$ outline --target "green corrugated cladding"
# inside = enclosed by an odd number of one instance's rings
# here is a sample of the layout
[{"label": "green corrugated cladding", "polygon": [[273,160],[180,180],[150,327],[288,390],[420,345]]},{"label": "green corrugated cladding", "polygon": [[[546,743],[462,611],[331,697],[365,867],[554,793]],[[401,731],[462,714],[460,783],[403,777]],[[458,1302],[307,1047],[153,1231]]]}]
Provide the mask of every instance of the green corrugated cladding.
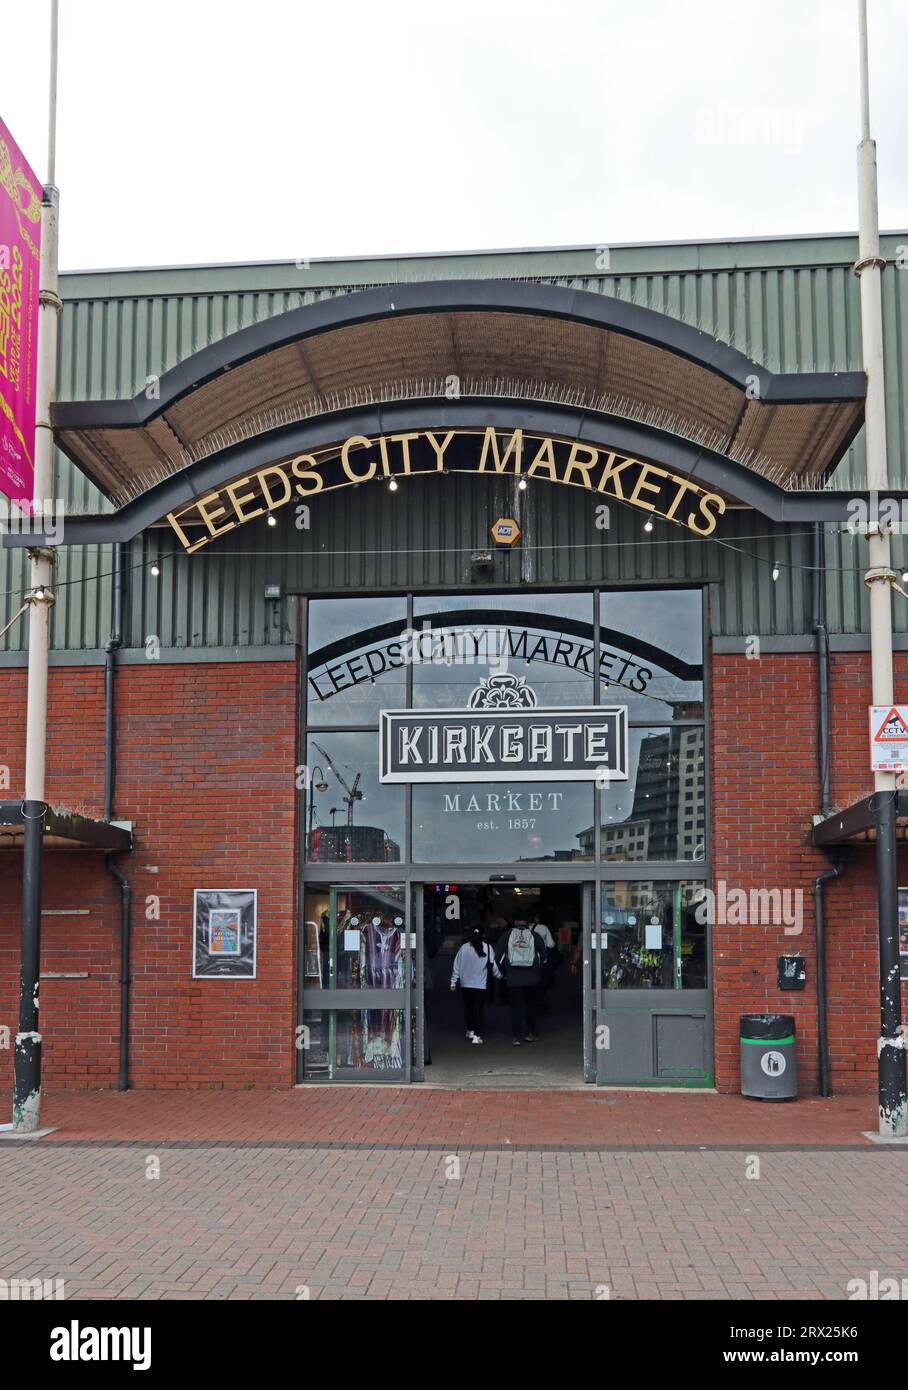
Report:
[{"label": "green corrugated cladding", "polygon": [[[782,372],[860,369],[860,322],[855,237],[836,236],[352,260],[74,273],[60,277],[64,301],[59,350],[59,399],[130,398],[155,375],[237,329],[307,303],[375,284],[451,278],[537,278],[630,300],[692,323]],[[486,546],[488,511],[481,479],[445,479],[411,484],[394,498],[377,488],[367,508],[349,507],[350,494],[320,504],[317,535],[295,532],[286,517],[278,528],[250,525],[210,551],[165,561],[160,580],[135,567],[127,609],[126,646],[139,646],[154,632],[165,647],[258,646],[287,640],[262,597],[264,582],[280,578],[288,590],[358,591],[401,585],[448,587],[490,582],[470,580],[469,551]],[[596,532],[588,497],[542,484],[525,505],[542,506],[554,517],[555,549],[495,558],[494,583],[534,582],[560,584],[716,581],[711,624],[715,635],[799,635],[810,631],[810,574],[786,566],[810,563],[809,537],[744,514],[722,529],[726,545],[693,540],[657,523],[653,537],[641,537],[639,516],[614,507],[610,532]],[[110,551],[105,546],[60,551],[52,639],[55,650],[99,649],[110,629]],[[905,378],[908,277],[897,268],[906,259],[907,232],[882,238],[889,267],[883,277],[889,459],[892,485],[908,486],[908,395]],[[831,531],[827,533],[829,626],[833,633],[858,633],[866,628],[861,544]],[[101,510],[108,504],[63,456],[58,457],[58,492],[74,512]],[[22,554],[1,552],[0,591],[20,591],[24,578]],[[132,548],[131,567],[160,547],[172,550],[171,534],[153,530]],[[863,445],[859,440],[837,473],[839,487],[863,476]],[[21,650],[26,643],[22,621],[2,641],[2,650]],[[908,603],[894,609],[898,629],[908,632]],[[774,560],[782,567],[778,584],[769,577]],[[11,614],[16,593],[4,600]]]}]

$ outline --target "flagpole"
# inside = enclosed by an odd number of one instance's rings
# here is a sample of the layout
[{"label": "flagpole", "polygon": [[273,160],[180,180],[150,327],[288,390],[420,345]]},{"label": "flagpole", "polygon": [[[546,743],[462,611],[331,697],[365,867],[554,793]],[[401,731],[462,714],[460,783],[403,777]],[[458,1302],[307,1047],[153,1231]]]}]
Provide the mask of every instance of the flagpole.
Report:
[{"label": "flagpole", "polygon": [[[45,758],[50,611],[54,601],[52,588],[55,552],[44,545],[29,548],[30,586],[24,598],[29,611],[25,784],[23,804],[24,828],[19,1027],[16,1035],[13,1131],[33,1134],[40,1126],[42,1042],[39,1025],[40,944],[42,868],[45,803]],[[50,410],[55,391],[58,318],[63,306],[58,293],[58,219],[59,197],[55,184],[58,29],[58,0],[50,0],[50,76],[47,179],[43,192],[41,215],[40,276],[33,501],[36,523],[53,503],[53,438]]]},{"label": "flagpole", "polygon": [[[881,280],[885,262],[880,251],[876,153],[870,125],[867,0],[858,0],[860,53],[861,139],[857,153],[859,204],[859,252],[854,269],[859,278],[863,360],[866,377],[865,435],[867,478],[870,501],[867,532],[869,565],[865,579],[869,592],[872,704],[891,708],[894,700],[892,621],[892,584],[897,580],[891,565],[891,544],[888,526],[881,524],[879,501],[888,488]],[[899,969],[896,792],[894,773],[876,772],[875,783],[878,810],[876,851],[881,1019],[878,1057],[879,1134],[887,1139],[908,1135],[905,1045],[902,1031]]]}]

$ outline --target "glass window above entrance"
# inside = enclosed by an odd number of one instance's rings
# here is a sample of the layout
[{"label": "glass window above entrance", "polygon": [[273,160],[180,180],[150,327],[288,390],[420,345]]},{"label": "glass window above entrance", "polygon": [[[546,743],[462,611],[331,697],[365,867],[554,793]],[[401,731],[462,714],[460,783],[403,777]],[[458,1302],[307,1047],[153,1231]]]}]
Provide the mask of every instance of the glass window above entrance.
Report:
[{"label": "glass window above entrance", "polygon": [[613,783],[601,792],[601,858],[610,862],[691,860],[704,860],[706,848],[706,820],[704,730],[699,724],[660,728],[631,728],[629,734],[629,780]]},{"label": "glass window above entrance", "polygon": [[403,597],[312,600],[308,606],[308,721],[311,725],[367,725],[377,722],[379,709],[402,707],[406,701],[406,673],[405,650],[401,635],[406,627],[406,601]]},{"label": "glass window above entrance", "polygon": [[[702,864],[708,862],[702,593],[694,588],[547,593],[515,588],[504,594],[422,595],[308,600],[304,722],[307,774],[302,840],[309,863],[505,864],[522,862]],[[600,760],[619,775],[602,781]]]},{"label": "glass window above entrance", "polygon": [[307,856],[310,861],[339,863],[396,862],[401,861],[404,836],[404,787],[384,785],[379,781],[376,750],[377,736],[369,732],[330,733],[310,737],[308,759],[310,781],[306,834]]},{"label": "glass window above entrance", "polygon": [[[601,697],[604,703],[619,699],[628,704],[630,720],[658,722],[680,719],[701,719],[703,715],[703,616],[701,591],[688,589],[605,592],[600,595],[600,649],[614,648],[617,657],[613,663],[601,662],[603,688]],[[635,662],[632,680],[622,679],[624,658],[629,657]]]},{"label": "glass window above entrance", "polygon": [[415,862],[445,862],[457,864],[549,860],[572,862],[590,859],[593,848],[593,792],[589,783],[516,783],[508,786],[507,782],[470,785],[419,785],[413,790],[413,858]]},{"label": "glass window above entrance", "polygon": [[594,697],[593,596],[589,594],[538,595],[520,593],[505,595],[461,596],[450,598],[415,598],[414,607],[413,707],[422,708],[466,708],[474,691],[493,676],[507,672],[532,689],[539,707],[592,704]]}]

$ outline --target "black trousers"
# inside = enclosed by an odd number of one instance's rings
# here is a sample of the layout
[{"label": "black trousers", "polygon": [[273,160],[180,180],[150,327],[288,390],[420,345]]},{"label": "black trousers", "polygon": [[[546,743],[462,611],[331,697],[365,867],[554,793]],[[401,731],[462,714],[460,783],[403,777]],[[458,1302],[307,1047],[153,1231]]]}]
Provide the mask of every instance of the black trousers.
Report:
[{"label": "black trousers", "polygon": [[512,1036],[519,1038],[530,1032],[535,1032],[538,1012],[538,986],[524,986],[516,987],[509,984],[508,991],[511,1013]]},{"label": "black trousers", "polygon": [[461,988],[463,999],[465,1022],[466,1029],[482,1037],[483,1031],[486,989]]}]

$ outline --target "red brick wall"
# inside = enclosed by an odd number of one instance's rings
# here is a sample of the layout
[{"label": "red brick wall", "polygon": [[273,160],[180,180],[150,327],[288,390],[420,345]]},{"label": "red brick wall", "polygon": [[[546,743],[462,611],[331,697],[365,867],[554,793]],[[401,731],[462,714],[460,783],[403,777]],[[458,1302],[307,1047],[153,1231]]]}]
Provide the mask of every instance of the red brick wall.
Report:
[{"label": "red brick wall", "polygon": [[[809,654],[777,655],[748,660],[744,655],[714,655],[712,662],[712,749],[714,890],[721,879],[731,888],[800,889],[803,895],[803,930],[787,936],[783,925],[715,925],[714,935],[715,1058],[718,1089],[732,1092],[739,1088],[739,1016],[745,1012],[779,1011],[796,1016],[799,1088],[803,1094],[816,1091],[818,1067],[813,879],[830,866],[824,855],[810,848],[809,829],[819,803],[816,744],[817,690],[815,658]],[[826,887],[828,1009],[832,1083],[836,1090],[868,1090],[876,1086],[876,1052],[879,1029],[879,989],[874,850],[869,846],[859,850],[841,878]],[[858,653],[831,656],[832,803],[840,808],[873,790],[867,751],[867,706],[869,702],[869,655]],[[808,963],[805,992],[782,992],[776,986],[776,957],[803,953]],[[908,884],[908,849],[900,851],[900,881]],[[908,656],[897,656],[897,678],[908,676]]]},{"label": "red brick wall", "polygon": [[[292,1085],[294,1005],[296,671],[292,662],[122,666],[118,672],[118,816],[136,822],[137,850],[123,862],[134,888],[131,1083],[137,1087]],[[738,1018],[743,1011],[779,1010],[796,1015],[802,1094],[816,1088],[816,996],[812,883],[828,862],[808,845],[809,820],[817,805],[815,661],[807,655],[717,655],[712,659],[713,837],[716,877],[731,887],[802,889],[804,920],[801,935],[786,935],[782,926],[715,926],[714,947],[717,1085],[727,1092],[738,1087]],[[88,907],[88,916],[43,919],[43,971],[88,971],[88,978],[42,982],[42,1009],[47,1085],[116,1086],[119,991],[119,895],[98,854],[48,852],[44,908]],[[869,1090],[875,1086],[878,992],[873,850],[866,848],[827,891],[829,1014],[834,1087]],[[52,668],[47,789],[52,801],[100,815],[103,783],[103,677],[98,667]],[[258,974],[256,981],[193,981],[191,974],[191,890],[208,885],[259,889]],[[842,806],[871,789],[865,744],[870,660],[864,653],[832,656],[833,802]],[[17,852],[0,852],[0,1024],[16,1029],[21,858]],[[25,671],[0,669],[0,708],[8,718],[0,762],[10,767],[9,797],[22,787]],[[804,951],[809,981],[804,993],[781,993],[776,986],[776,956]],[[146,897],[160,896],[160,920],[146,920]],[[3,1083],[11,1073],[11,1053],[0,1062]],[[908,656],[898,657],[902,675],[908,676]],[[908,884],[907,850],[899,878]]]},{"label": "red brick wall", "polygon": [[[137,850],[120,861],[134,889],[130,1081],[137,1088],[283,1086],[292,1084],[294,1007],[296,668],[292,662],[122,666],[117,672],[118,758],[115,815],[136,822]],[[117,1083],[119,1008],[119,891],[96,852],[46,852],[45,908],[89,907],[88,917],[43,917],[42,971],[89,971],[88,979],[43,980],[41,990],[46,1085],[114,1087]],[[96,668],[55,668],[51,670],[48,748],[48,799],[99,815],[103,797],[103,674]],[[258,958],[256,980],[192,980],[191,922],[194,887],[258,888]],[[0,854],[0,1023],[16,1030],[21,855]],[[11,768],[9,797],[22,786],[25,672],[0,671],[0,707],[13,715],[0,760]],[[149,894],[160,897],[160,920],[145,917]],[[12,1071],[9,1052],[2,1063],[4,1084]]]}]

